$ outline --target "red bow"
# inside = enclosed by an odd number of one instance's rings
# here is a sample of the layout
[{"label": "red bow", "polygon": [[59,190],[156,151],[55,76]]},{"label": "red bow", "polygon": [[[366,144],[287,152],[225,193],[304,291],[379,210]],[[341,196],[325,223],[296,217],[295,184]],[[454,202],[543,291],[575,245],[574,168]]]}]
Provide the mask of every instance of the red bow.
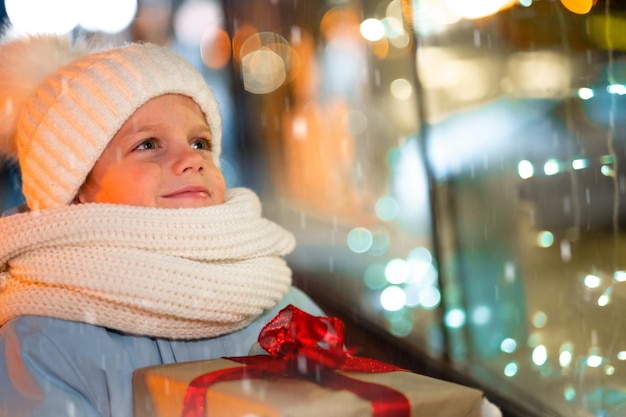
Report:
[{"label": "red bow", "polygon": [[279,377],[310,380],[332,389],[342,389],[350,391],[372,403],[372,416],[377,417],[408,417],[410,413],[409,401],[402,393],[383,385],[364,382],[333,371],[337,370],[370,373],[398,371],[403,369],[375,360],[351,356],[344,346],[343,322],[335,318],[315,317],[291,305],[285,308],[263,328],[258,338],[259,343],[271,356],[263,355],[243,357],[232,357],[228,359],[248,366],[229,368],[205,374],[195,378],[187,387],[182,417],[205,417],[206,392],[211,385],[215,383],[242,379],[267,378]]},{"label": "red bow", "polygon": [[272,356],[280,359],[299,364],[298,369],[300,374],[308,375],[314,373],[310,366],[304,367],[303,362],[315,368],[319,367],[336,369],[342,366],[347,359],[349,353],[344,346],[344,331],[343,324],[339,319],[332,317],[315,317],[291,305],[290,305],[285,308],[262,329],[258,338],[259,345]]}]

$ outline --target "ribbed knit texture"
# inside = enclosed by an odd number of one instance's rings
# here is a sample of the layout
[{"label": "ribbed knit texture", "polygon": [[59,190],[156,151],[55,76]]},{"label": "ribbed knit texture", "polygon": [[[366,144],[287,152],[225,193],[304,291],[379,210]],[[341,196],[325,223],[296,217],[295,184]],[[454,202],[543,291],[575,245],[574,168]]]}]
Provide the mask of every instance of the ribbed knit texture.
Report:
[{"label": "ribbed knit texture", "polygon": [[218,167],[221,144],[221,121],[218,105],[211,90],[199,72],[188,62],[176,54],[172,49],[149,44],[131,44],[124,47],[88,55],[60,69],[42,83],[21,110],[16,129],[16,143],[23,181],[23,192],[30,209],[37,210],[66,205],[72,201],[102,152],[124,122],[142,105],[151,99],[167,93],[176,93],[191,97],[202,108],[212,132],[213,155]]},{"label": "ribbed knit texture", "polygon": [[40,315],[94,324],[129,333],[179,339],[191,339],[221,335],[244,327],[282,298],[291,284],[291,271],[281,257],[294,249],[294,237],[276,224],[262,217],[260,202],[254,193],[244,188],[228,190],[225,204],[206,208],[164,209],[105,204],[82,204],[14,215],[0,219],[0,306],[0,326],[18,315]]}]

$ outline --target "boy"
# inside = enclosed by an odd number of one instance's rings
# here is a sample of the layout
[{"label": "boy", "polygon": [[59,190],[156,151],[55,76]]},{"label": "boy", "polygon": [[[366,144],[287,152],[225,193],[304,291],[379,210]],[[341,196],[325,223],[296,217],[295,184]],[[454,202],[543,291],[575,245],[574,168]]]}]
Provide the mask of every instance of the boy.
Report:
[{"label": "boy", "polygon": [[250,190],[239,188],[226,190],[219,164],[221,125],[217,103],[201,75],[192,66],[167,48],[146,44],[132,44],[118,48],[95,51],[66,37],[39,35],[5,40],[0,46],[0,151],[19,160],[24,193],[30,212],[0,218],[0,417],[43,416],[132,416],[132,371],[150,365],[247,355],[262,327],[289,303],[317,316],[323,314],[307,296],[291,286],[291,272],[282,257],[294,248],[293,235],[261,216],[260,202]]}]

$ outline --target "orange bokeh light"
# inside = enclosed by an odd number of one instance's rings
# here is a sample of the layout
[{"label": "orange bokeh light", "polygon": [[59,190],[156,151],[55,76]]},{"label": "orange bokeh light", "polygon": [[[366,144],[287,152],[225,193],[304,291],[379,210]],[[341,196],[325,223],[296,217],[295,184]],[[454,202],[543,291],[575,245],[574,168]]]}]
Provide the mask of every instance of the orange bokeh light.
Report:
[{"label": "orange bokeh light", "polygon": [[561,3],[570,11],[577,14],[584,14],[588,13],[591,9],[597,2],[597,0],[561,0]]},{"label": "orange bokeh light", "polygon": [[217,30],[209,36],[204,36],[201,42],[201,56],[204,63],[207,67],[214,69],[223,68],[229,61],[231,54],[231,43],[228,34],[223,30]]},{"label": "orange bokeh light", "polygon": [[[233,58],[236,63],[240,63],[242,58],[241,53],[241,48],[244,43],[251,37],[258,34],[258,32],[256,28],[250,25],[241,25],[235,32],[233,36],[232,43]],[[261,46],[260,41],[257,46],[257,48]]]}]

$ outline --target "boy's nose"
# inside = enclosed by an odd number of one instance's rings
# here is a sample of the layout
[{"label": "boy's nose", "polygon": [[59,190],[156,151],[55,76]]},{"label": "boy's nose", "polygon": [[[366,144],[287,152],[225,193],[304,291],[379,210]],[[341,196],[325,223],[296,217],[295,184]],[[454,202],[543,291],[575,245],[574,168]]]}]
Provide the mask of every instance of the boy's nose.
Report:
[{"label": "boy's nose", "polygon": [[176,152],[174,164],[174,169],[176,173],[181,174],[187,172],[204,172],[204,159],[198,150],[193,149],[189,146],[185,146],[180,149]]}]

